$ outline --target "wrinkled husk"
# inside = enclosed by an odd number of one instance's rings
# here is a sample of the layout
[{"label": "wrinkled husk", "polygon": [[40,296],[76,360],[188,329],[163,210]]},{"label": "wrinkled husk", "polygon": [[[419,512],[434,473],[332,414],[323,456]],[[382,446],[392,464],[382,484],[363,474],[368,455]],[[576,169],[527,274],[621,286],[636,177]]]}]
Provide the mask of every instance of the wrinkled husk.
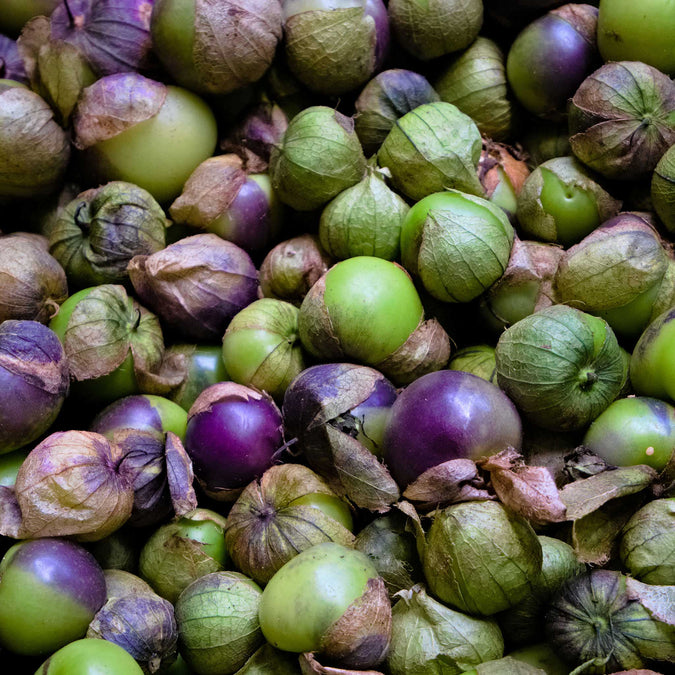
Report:
[{"label": "wrinkled husk", "polygon": [[163,105],[167,95],[166,85],[144,77],[136,73],[122,73],[101,78],[82,91],[73,115],[74,145],[80,150],[84,150],[102,141],[110,139],[141,122],[150,119],[156,115]]},{"label": "wrinkled husk", "polygon": [[235,673],[235,675],[269,675],[273,673],[275,675],[299,675],[301,671],[298,663],[298,659],[297,655],[279,650],[266,643],[261,647],[250,657],[242,668]]},{"label": "wrinkled husk", "polygon": [[583,573],[587,568],[577,559],[573,547],[559,539],[540,535],[539,540],[542,547],[543,560],[541,573],[533,583],[532,591],[517,605],[499,615],[498,619],[505,638],[510,645],[524,645],[533,644],[541,638],[542,621],[550,600],[569,578]]},{"label": "wrinkled husk", "polygon": [[485,37],[478,37],[467,49],[449,63],[434,82],[434,86],[442,101],[456,105],[461,111],[473,119],[482,134],[494,140],[501,141],[508,139],[511,135],[514,119],[514,106],[508,94],[504,54],[495,42]]},{"label": "wrinkled husk", "polygon": [[380,73],[367,84],[355,102],[355,129],[368,158],[377,151],[394,124],[398,119],[418,106],[440,100],[439,96],[425,77],[413,71],[401,69],[392,69]]},{"label": "wrinkled husk", "polygon": [[176,617],[179,633],[179,646],[181,654],[190,667],[200,673],[233,673],[243,666],[249,658],[264,642],[258,619],[258,608],[262,591],[255,583],[240,573],[223,571],[209,574],[197,580],[182,593],[176,604]]},{"label": "wrinkled husk", "polygon": [[63,266],[72,286],[81,287],[123,282],[128,278],[127,265],[135,255],[150,255],[164,248],[166,243],[165,232],[168,222],[162,209],[149,192],[130,183],[115,180],[103,186],[81,193],[61,211],[50,233],[50,252]]},{"label": "wrinkled husk", "polygon": [[[479,296],[497,281],[506,271],[515,235],[514,230],[503,210],[481,197],[452,191],[458,199],[444,208],[431,208],[415,232],[404,223],[404,229],[408,231],[402,241],[401,259],[406,269],[420,278],[426,290],[435,298],[447,302],[467,302]],[[482,210],[480,214],[474,213],[478,209]]]},{"label": "wrinkled husk", "polygon": [[57,113],[64,128],[68,126],[71,114],[83,89],[93,84],[96,78],[84,54],[77,46],[52,36],[50,20],[44,16],[36,16],[26,23],[18,40],[19,50],[23,58],[30,81],[31,89],[41,95]]},{"label": "wrinkled husk", "polygon": [[368,367],[349,364],[339,364],[328,379],[322,366],[307,369],[300,374],[289,387],[284,398],[283,413],[288,436],[298,438],[298,447],[304,454],[311,468],[326,480],[333,491],[340,496],[345,496],[357,506],[376,511],[386,511],[399,497],[399,489],[389,472],[371,451],[349,433],[341,424],[350,411],[370,396],[378,379],[383,377],[381,373]]},{"label": "wrinkled husk", "polygon": [[504,273],[487,291],[481,302],[481,307],[490,323],[496,330],[501,331],[524,317],[554,304],[558,301],[553,283],[563,251],[560,246],[530,241],[523,241],[516,237],[511,252],[507,267]]},{"label": "wrinkled husk", "polygon": [[421,563],[417,551],[413,534],[407,530],[405,515],[393,509],[389,513],[377,518],[359,532],[356,538],[355,545],[356,549],[367,555],[386,585],[390,598],[400,591],[412,588],[417,583],[421,582],[423,578]]},{"label": "wrinkled husk", "polygon": [[675,658],[672,647],[675,640],[675,586],[647,586],[615,571],[597,570],[571,578],[552,601],[545,620],[546,635],[556,652],[573,666],[588,664],[587,672],[595,674],[612,673],[619,669],[641,668],[651,659],[671,661]]},{"label": "wrinkled husk", "polygon": [[256,298],[258,284],[257,271],[249,256],[243,249],[212,234],[198,234],[181,240],[150,256],[135,256],[128,266],[129,276],[138,295],[173,329],[186,337],[201,340],[220,340],[231,318],[240,310]]},{"label": "wrinkled husk", "polygon": [[147,593],[149,594],[153,593],[151,586],[134,574],[129,572],[117,569],[108,569],[104,568],[104,573],[106,588],[106,596],[107,600]]},{"label": "wrinkled husk", "polygon": [[273,147],[280,142],[288,126],[288,117],[281,107],[271,102],[262,102],[250,111],[242,121],[234,127],[220,144],[220,148],[226,152],[238,155],[242,160],[247,173],[263,173],[268,171],[270,155]]},{"label": "wrinkled husk", "polygon": [[418,59],[429,60],[465,48],[473,42],[482,26],[483,16],[483,3],[478,0],[463,0],[459,2],[452,0],[430,0],[426,2],[419,2],[415,0],[391,0],[389,4],[389,13],[392,29],[402,47]]},{"label": "wrinkled husk", "polygon": [[170,665],[177,658],[177,644],[178,636],[173,605],[151,591],[137,592],[120,597],[108,597],[104,606],[99,610],[90,624],[86,634],[86,638],[97,638],[107,640],[120,646],[133,656],[147,675],[151,675]]},{"label": "wrinkled husk", "polygon": [[626,366],[615,335],[605,321],[565,305],[555,305],[524,318],[506,330],[500,338],[496,348],[497,378],[499,385],[514,402],[524,417],[542,427],[556,431],[582,429],[598,416],[620,392],[626,378]]},{"label": "wrinkled husk", "polygon": [[314,653],[306,652],[299,656],[300,671],[302,675],[385,675],[379,671],[371,670],[357,670],[349,668],[344,668],[337,666],[325,666],[321,664]]},{"label": "wrinkled husk", "polygon": [[661,585],[675,585],[675,562],[672,557],[672,553],[675,548],[675,497],[655,500],[647,504],[634,514],[623,529],[620,545],[620,555],[623,566],[631,576],[645,583]]},{"label": "wrinkled husk", "polygon": [[672,146],[661,158],[656,166],[652,176],[651,187],[651,197],[654,209],[663,223],[670,232],[675,232],[675,146]]},{"label": "wrinkled husk", "polygon": [[223,337],[223,356],[230,378],[237,383],[268,392],[277,402],[281,402],[285,391],[292,380],[306,367],[304,354],[298,338],[298,309],[289,303],[271,298],[262,298],[251,303],[234,316]]},{"label": "wrinkled husk", "polygon": [[300,306],[306,294],[314,284],[335,262],[322,248],[317,235],[305,234],[282,242],[269,251],[260,266],[260,284],[259,295],[286,301],[296,306]]},{"label": "wrinkled husk", "polygon": [[499,627],[494,620],[475,618],[450,609],[427,595],[423,587],[417,586],[409,590],[398,593],[398,601],[392,610],[392,638],[387,660],[387,665],[392,675],[458,675],[483,662],[499,658],[503,655],[504,643]]},{"label": "wrinkled husk", "polygon": [[292,504],[294,500],[306,495],[319,494],[334,496],[333,492],[323,480],[308,468],[298,464],[285,464],[270,468],[258,479],[246,487],[229,512],[225,537],[229,554],[237,568],[260,584],[266,583],[280,567],[302,550],[319,543],[331,541],[347,546],[353,546],[354,536],[341,524],[320,509],[302,504]]},{"label": "wrinkled husk", "polygon": [[525,182],[517,201],[517,215],[521,232],[532,238],[569,245],[576,242],[580,237],[573,240],[564,232],[559,232],[555,218],[547,212],[541,200],[541,195],[544,188],[544,170],[551,172],[563,184],[575,190],[581,190],[597,207],[597,226],[618,214],[621,202],[615,199],[595,181],[586,167],[573,157],[557,157],[542,163],[536,168]]},{"label": "wrinkled husk", "polygon": [[241,158],[233,154],[226,154],[207,159],[196,168],[185,183],[182,193],[172,204],[169,211],[171,217],[176,223],[204,229],[220,216],[227,211],[247,179]]},{"label": "wrinkled husk", "polygon": [[20,320],[31,320],[47,323],[57,311],[59,306],[68,296],[68,288],[65,273],[58,261],[49,254],[44,245],[47,240],[19,234],[0,236],[0,322],[11,319]]},{"label": "wrinkled husk", "polygon": [[133,505],[133,486],[120,465],[122,457],[119,449],[98,433],[80,431],[54,432],[32,450],[18,471],[15,491],[22,518],[19,538],[28,538],[56,536],[73,536],[82,541],[96,541],[115,531],[129,519]]},{"label": "wrinkled husk", "polygon": [[670,258],[657,231],[641,218],[632,214],[624,214],[598,228],[564,253],[560,261],[555,279],[555,288],[559,301],[605,318],[618,333],[639,336],[652,318],[652,308],[670,263]]},{"label": "wrinkled husk", "polygon": [[515,221],[517,206],[517,198],[521,191],[525,181],[531,172],[526,161],[526,156],[521,149],[491,140],[484,137],[482,145],[481,157],[479,161],[478,174],[480,181],[484,188],[486,197],[505,211],[511,221]]},{"label": "wrinkled husk", "polygon": [[630,180],[644,176],[653,170],[666,150],[675,143],[675,85],[668,76],[653,67],[640,62],[621,61],[606,64],[589,76],[578,88],[569,106],[570,145],[575,155],[586,164],[609,179]]},{"label": "wrinkled husk", "polygon": [[448,364],[448,369],[453,370],[459,370],[476,375],[496,385],[496,372],[495,349],[489,345],[476,345],[464,347],[458,350],[450,360]]},{"label": "wrinkled husk", "polygon": [[162,331],[157,317],[128,296],[123,286],[107,284],[96,287],[76,305],[68,321],[63,342],[72,378],[78,381],[90,380],[109,374],[124,362],[130,351],[133,357],[135,371],[151,371],[160,365],[164,348]]},{"label": "wrinkled husk", "polygon": [[354,128],[353,120],[330,108],[323,106],[313,106],[302,111],[291,120],[280,144],[272,148],[269,170],[273,188],[283,202],[300,211],[311,210],[321,207],[344,190],[358,183],[365,173],[366,161]]},{"label": "wrinkled husk", "polygon": [[57,189],[63,180],[70,156],[70,144],[66,133],[55,121],[52,109],[40,96],[24,87],[12,87],[4,89],[0,86],[0,197],[34,197],[50,193]]},{"label": "wrinkled husk", "polygon": [[[222,564],[210,556],[204,549],[204,543],[182,536],[180,526],[173,522],[159,527],[149,538],[141,551],[139,566],[140,576],[150,583],[154,591],[174,604],[182,591],[194,581],[205,575],[223,570]],[[194,520],[209,520],[225,530],[226,519],[209,510],[197,509],[184,517]]]},{"label": "wrinkled husk", "polygon": [[365,2],[352,2],[350,6],[321,8],[295,11],[292,1],[284,7],[285,56],[291,72],[309,89],[324,94],[337,95],[345,93],[365,83],[373,74],[376,64],[376,43],[378,38],[375,19],[365,13]]},{"label": "wrinkled husk", "polygon": [[436,102],[422,105],[398,119],[385,139],[377,154],[378,162],[381,166],[390,170],[394,187],[416,201],[432,193],[454,188],[473,195],[481,196],[485,193],[476,174],[482,145],[480,133],[475,123],[455,106],[444,102]]},{"label": "wrinkled husk", "polygon": [[326,206],[322,213],[319,226],[319,235],[322,247],[332,256],[339,260],[362,255],[379,257],[389,261],[399,259],[401,223],[409,210],[407,203],[387,186],[381,173],[372,166],[366,177],[354,186],[343,191]]},{"label": "wrinkled husk", "polygon": [[473,615],[488,616],[509,608],[522,601],[531,590],[533,581],[541,573],[542,559],[542,548],[537,536],[529,523],[495,501],[469,502],[452,505],[437,513],[427,534],[422,557],[426,581],[434,595],[453,607]]}]

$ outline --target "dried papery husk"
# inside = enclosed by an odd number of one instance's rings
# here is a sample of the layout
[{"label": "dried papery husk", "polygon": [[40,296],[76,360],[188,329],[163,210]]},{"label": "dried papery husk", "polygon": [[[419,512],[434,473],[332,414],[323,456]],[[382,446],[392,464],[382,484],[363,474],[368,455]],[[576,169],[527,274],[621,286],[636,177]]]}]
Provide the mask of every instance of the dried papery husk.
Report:
[{"label": "dried papery husk", "polygon": [[473,119],[482,134],[497,141],[505,141],[511,136],[514,124],[515,110],[508,93],[504,54],[497,44],[491,39],[479,36],[471,44],[468,48],[443,67],[439,76],[434,81],[434,87],[443,101],[456,105],[461,111]]},{"label": "dried papery husk", "polygon": [[547,638],[558,654],[572,666],[587,664],[589,673],[606,673],[628,668],[640,669],[652,659],[672,661],[675,636],[674,594],[672,586],[649,586],[636,581],[616,571],[596,569],[568,581],[550,603],[544,626]]},{"label": "dried papery husk", "polygon": [[18,47],[26,67],[32,89],[41,95],[57,113],[64,128],[68,126],[71,114],[83,89],[93,83],[97,79],[85,56],[78,46],[58,38],[51,33],[51,20],[44,16],[36,16],[26,23],[18,40]]},{"label": "dried papery husk", "polygon": [[181,654],[191,668],[201,673],[234,673],[245,664],[248,659],[264,642],[258,618],[258,610],[262,591],[256,584],[241,573],[225,571],[205,575],[186,588],[176,603],[176,617],[179,633],[179,646]]},{"label": "dried papery husk", "polygon": [[181,240],[150,256],[136,256],[130,263],[128,269],[130,278],[138,295],[174,330],[187,337],[199,340],[220,340],[227,325],[233,316],[256,298],[258,283],[257,271],[249,255],[240,247],[213,234],[198,234]]},{"label": "dried papery husk", "polygon": [[672,147],[663,154],[656,166],[651,181],[651,198],[653,206],[661,221],[670,232],[675,232],[675,151]]},{"label": "dried papery husk", "polygon": [[554,305],[524,318],[506,330],[499,339],[496,349],[497,377],[499,385],[514,402],[525,419],[545,428],[556,431],[571,431],[584,428],[603,411],[619,393],[624,385],[627,369],[614,332],[604,320],[566,305]]},{"label": "dried papery husk", "polygon": [[263,173],[268,170],[270,155],[273,147],[280,142],[288,126],[289,118],[282,108],[276,103],[265,101],[255,107],[230,131],[228,135],[220,144],[220,148],[228,153],[234,153],[242,159],[244,167],[248,173]]},{"label": "dried papery husk", "polygon": [[380,671],[370,670],[354,670],[354,669],[322,665],[315,654],[311,652],[307,652],[299,655],[300,672],[304,675],[384,675]]},{"label": "dried papery husk", "polygon": [[260,276],[259,295],[286,301],[296,306],[300,306],[306,294],[314,284],[336,261],[321,247],[318,235],[304,234],[280,243],[270,250],[261,263],[259,272]]},{"label": "dried papery husk", "polygon": [[265,584],[281,566],[301,551],[321,542],[332,541],[347,546],[354,546],[354,537],[348,529],[322,510],[305,504],[293,504],[296,499],[309,495],[317,494],[335,497],[335,494],[321,478],[307,467],[297,464],[284,464],[268,469],[261,478],[247,486],[232,507],[228,515],[225,537],[229,554],[237,568],[260,584]]},{"label": "dried papery husk", "polygon": [[271,152],[269,170],[273,188],[283,202],[300,211],[311,210],[321,207],[344,190],[361,181],[366,169],[366,161],[352,119],[326,106],[311,106],[292,118],[280,144],[274,146]]},{"label": "dried papery husk", "polygon": [[0,181],[0,198],[11,197],[36,197],[56,191],[63,181],[70,157],[70,143],[66,133],[55,121],[52,109],[39,95],[22,86],[10,87],[0,84]]},{"label": "dried papery husk", "polygon": [[473,615],[488,616],[512,607],[524,599],[531,591],[533,580],[541,573],[542,559],[541,545],[529,522],[495,501],[456,503],[436,513],[427,535],[422,558],[427,584],[434,595],[451,606]]},{"label": "dried papery husk", "polygon": [[499,658],[503,655],[504,642],[499,628],[495,620],[475,618],[449,608],[427,595],[424,587],[419,585],[398,593],[392,613],[392,639],[387,659],[387,666],[392,675],[404,675],[412,672],[418,675],[433,675],[441,671],[445,675],[457,675],[483,662]]},{"label": "dried papery husk", "polygon": [[74,308],[66,326],[63,342],[72,378],[78,381],[86,381],[107,375],[116,369],[132,354],[134,371],[156,369],[161,362],[164,346],[162,331],[157,317],[131,298],[122,285],[105,284],[93,288]]},{"label": "dried papery husk", "polygon": [[306,369],[291,384],[284,397],[283,414],[288,436],[298,437],[298,446],[304,454],[311,468],[319,474],[339,496],[345,496],[357,506],[378,511],[386,511],[399,497],[399,488],[385,467],[341,422],[347,418],[350,411],[368,398],[383,375],[375,369],[351,364],[335,364],[330,366],[317,366]]},{"label": "dried papery husk", "polygon": [[151,586],[134,574],[120,569],[104,569],[104,574],[106,586],[106,600],[144,593],[153,593]]},{"label": "dried papery husk", "polygon": [[402,47],[418,59],[429,60],[464,48],[470,45],[477,36],[483,21],[483,4],[477,0],[463,0],[459,2],[452,0],[432,0],[422,3],[412,0],[391,0],[389,4],[389,12],[392,30]]},{"label": "dried papery husk", "polygon": [[30,538],[54,536],[73,536],[82,541],[96,541],[115,531],[129,519],[133,505],[133,488],[130,480],[120,468],[121,455],[117,447],[100,434],[81,431],[65,431],[51,434],[30,452],[18,473],[15,490],[22,517],[20,538]]},{"label": "dried papery husk", "polygon": [[46,239],[19,233],[0,236],[0,322],[10,319],[23,320],[31,320],[47,323],[58,310],[58,306],[68,297],[68,287],[64,270],[55,258],[49,254],[45,247]]},{"label": "dried papery husk", "polygon": [[322,246],[330,255],[339,260],[362,255],[379,257],[388,260],[398,260],[400,252],[400,233],[402,222],[409,210],[407,203],[387,186],[383,174],[371,163],[367,175],[356,185],[343,191],[324,208],[319,225],[319,236]]},{"label": "dried papery husk", "polygon": [[[589,170],[574,157],[561,157],[548,160],[537,167],[525,181],[517,201],[517,217],[521,234],[533,238],[569,246],[577,242],[601,224],[617,215],[622,203],[613,197],[597,183]],[[546,179],[559,182],[569,192],[583,195],[587,203],[586,209],[596,208],[597,217],[592,218],[587,215],[583,221],[578,217],[575,223],[569,223],[569,216],[561,220],[562,226],[547,210],[548,202],[545,197]]]},{"label": "dried papery husk", "polygon": [[470,194],[482,196],[484,191],[476,174],[482,145],[480,133],[475,123],[455,106],[444,102],[435,102],[419,106],[397,120],[379,149],[377,156],[380,166],[389,169],[394,187],[413,200],[418,200],[430,194],[449,188],[454,188]]},{"label": "dried papery husk", "polygon": [[675,143],[675,85],[668,76],[651,66],[637,61],[621,61],[606,64],[587,77],[577,90],[569,106],[570,144],[573,152],[580,160],[606,177],[619,180],[634,180],[651,172],[667,149]]},{"label": "dried papery husk", "polygon": [[188,178],[181,194],[172,204],[169,211],[171,217],[176,223],[188,225],[195,228],[205,229],[228,209],[247,179],[241,158],[233,153],[209,158],[201,163]]},{"label": "dried papery husk", "polygon": [[[158,528],[148,539],[141,552],[139,567],[140,576],[149,582],[154,591],[174,604],[182,591],[194,581],[205,575],[223,570],[223,565],[208,554],[208,550],[202,542],[184,536],[178,523],[168,523]],[[226,518],[212,511],[199,508],[184,517],[194,521],[209,520],[224,531],[226,525]]]},{"label": "dried papery husk", "polygon": [[192,0],[179,10],[178,17],[186,17],[190,36],[181,50],[176,49],[176,36],[183,27],[170,15],[178,13],[176,3],[157,0],[153,13],[151,30],[154,42],[153,46],[160,60],[176,82],[189,89],[206,94],[226,94],[242,88],[260,79],[271,65],[277,45],[282,36],[282,13],[278,0]]},{"label": "dried papery husk", "polygon": [[559,301],[604,318],[617,333],[637,338],[652,318],[654,304],[672,259],[656,230],[640,217],[633,214],[622,214],[605,223],[565,252],[560,261],[555,278],[555,288]]},{"label": "dried papery husk", "polygon": [[292,380],[306,367],[304,354],[298,338],[298,308],[286,302],[269,298],[262,298],[251,303],[234,316],[223,336],[223,358],[230,377],[234,382],[268,392],[277,402],[281,402],[285,391]]},{"label": "dried papery husk", "polygon": [[384,37],[374,17],[366,11],[367,3],[363,0],[349,0],[336,3],[314,2],[295,2],[291,0],[284,3],[285,57],[291,72],[309,89],[323,94],[336,95],[343,94],[361,85],[371,77],[377,65],[378,41],[388,38],[388,24]]},{"label": "dried papery husk", "polygon": [[423,579],[421,563],[418,555],[414,536],[407,528],[407,519],[400,511],[394,510],[377,518],[359,532],[355,542],[355,548],[367,555],[385,583],[390,598],[400,591],[411,588]]},{"label": "dried papery husk", "polygon": [[522,149],[496,142],[484,137],[482,149],[478,167],[478,175],[485,192],[486,197],[504,210],[512,221],[514,222],[517,208],[517,198],[530,172]]},{"label": "dried papery husk", "polygon": [[441,100],[439,96],[424,76],[411,70],[399,69],[390,69],[379,74],[366,85],[355,102],[355,128],[367,157],[376,153],[397,119],[420,105]]},{"label": "dried papery husk", "polygon": [[564,253],[563,248],[557,245],[523,240],[516,237],[511,252],[507,267],[503,275],[490,287],[482,298],[480,304],[482,312],[494,329],[500,332],[522,318],[556,303],[557,298],[553,282],[561,259]]},{"label": "dried papery husk", "polygon": [[78,288],[109,283],[121,283],[128,279],[127,265],[135,255],[149,255],[164,248],[166,243],[165,230],[169,223],[162,209],[149,192],[132,184],[121,181],[112,181],[100,187],[82,192],[61,211],[50,233],[50,253],[63,265],[71,285]]},{"label": "dried papery husk", "polygon": [[178,636],[173,605],[150,590],[145,592],[137,591],[121,596],[113,597],[109,594],[106,602],[93,618],[86,633],[86,638],[99,638],[115,643],[131,654],[146,674],[151,675],[170,665],[177,657],[177,646]]}]

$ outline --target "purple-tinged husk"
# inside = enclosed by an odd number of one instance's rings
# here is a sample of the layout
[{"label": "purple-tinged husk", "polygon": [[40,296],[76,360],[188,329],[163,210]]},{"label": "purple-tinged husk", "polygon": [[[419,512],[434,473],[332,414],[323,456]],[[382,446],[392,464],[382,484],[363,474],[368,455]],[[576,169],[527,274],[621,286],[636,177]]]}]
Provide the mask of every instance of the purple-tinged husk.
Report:
[{"label": "purple-tinged husk", "polygon": [[377,152],[396,120],[420,105],[440,100],[439,95],[424,76],[411,70],[399,69],[390,69],[378,74],[362,90],[355,102],[355,130],[368,157]]},{"label": "purple-tinged husk", "polygon": [[16,42],[7,36],[0,34],[0,79],[11,79],[23,83],[27,82],[27,76],[23,61],[19,53]]},{"label": "purple-tinged husk", "polygon": [[165,230],[169,223],[162,209],[149,192],[130,183],[119,181],[114,181],[81,193],[61,211],[50,233],[50,252],[64,267],[71,286],[78,288],[109,283],[122,283],[128,279],[127,265],[135,255],[149,255],[163,249],[166,244]]},{"label": "purple-tinged husk", "polygon": [[655,68],[640,62],[620,61],[606,64],[587,77],[576,91],[568,108],[570,145],[577,158],[607,178],[619,180],[633,180],[649,174],[669,147],[675,143],[675,83],[666,75]]},{"label": "purple-tinged husk", "polygon": [[298,446],[311,468],[324,478],[338,495],[345,496],[357,506],[377,511],[384,511],[399,498],[399,490],[388,471],[372,451],[381,445],[380,439],[372,439],[368,448],[368,433],[365,428],[365,414],[362,420],[354,409],[367,407],[369,399],[373,397],[375,411],[386,415],[396,397],[394,386],[378,371],[365,366],[340,363],[316,365],[306,369],[291,383],[284,398],[283,411],[287,436],[298,439]]},{"label": "purple-tinged husk", "polygon": [[519,448],[523,439],[520,417],[514,405],[498,387],[477,376],[461,371],[441,370],[420,377],[402,391],[393,405],[384,436],[384,460],[399,485],[404,488],[427,470],[453,459],[476,459],[499,452],[509,446]]},{"label": "purple-tinged husk", "polygon": [[152,63],[151,54],[150,17],[154,0],[67,0],[59,2],[51,15],[51,34],[54,39],[65,41],[75,46],[82,52],[93,69],[99,76],[148,69]]},{"label": "purple-tinged husk", "polygon": [[174,331],[186,337],[198,340],[220,340],[230,320],[236,313],[256,299],[258,286],[258,275],[250,256],[240,247],[213,234],[198,234],[183,239],[150,256],[136,256],[130,263],[128,269],[131,281],[140,298],[158,313],[161,319]]},{"label": "purple-tinged husk", "polygon": [[206,493],[217,500],[228,501],[235,499],[246,485],[259,476],[275,462],[284,445],[283,428],[281,413],[272,399],[268,394],[231,382],[225,382],[210,386],[202,392],[189,411],[185,447],[192,460],[195,476]]},{"label": "purple-tinged husk", "polygon": [[7,319],[0,324],[0,453],[8,452],[30,443],[46,432],[58,416],[69,389],[69,375],[68,362],[62,346],[54,332],[39,322],[12,320]]},{"label": "purple-tinged husk", "polygon": [[288,0],[284,5],[285,57],[291,72],[309,89],[323,94],[336,95],[344,94],[364,84],[381,66],[389,46],[389,23],[386,8],[382,0],[340,0],[334,3],[323,0]]},{"label": "purple-tinged husk", "polygon": [[299,464],[283,464],[269,468],[261,477],[247,486],[232,507],[228,515],[225,537],[229,555],[236,567],[259,584],[266,584],[278,569],[294,556],[313,545],[332,540],[346,546],[354,546],[354,536],[345,526],[319,508],[294,501],[303,497],[316,494],[336,498],[335,494],[321,478],[307,467]]},{"label": "purple-tinged husk", "polygon": [[46,246],[47,240],[36,235],[27,236],[24,232],[0,236],[0,279],[2,279],[2,297],[0,297],[0,322],[10,319],[39,321],[46,324],[58,310],[58,306],[68,297],[68,287],[65,272],[56,259],[48,253]]}]

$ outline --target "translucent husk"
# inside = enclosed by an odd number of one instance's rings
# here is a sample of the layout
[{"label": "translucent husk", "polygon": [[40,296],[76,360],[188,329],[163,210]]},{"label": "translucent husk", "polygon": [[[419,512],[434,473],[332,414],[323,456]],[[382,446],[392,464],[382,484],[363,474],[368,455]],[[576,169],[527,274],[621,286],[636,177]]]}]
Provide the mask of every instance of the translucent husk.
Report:
[{"label": "translucent husk", "polygon": [[260,288],[259,292],[262,296],[284,300],[298,307],[313,284],[336,262],[322,248],[317,235],[305,234],[280,243],[266,255],[260,267]]},{"label": "translucent husk", "polygon": [[366,161],[354,128],[353,120],[330,108],[323,106],[313,106],[302,111],[291,120],[281,143],[272,149],[269,169],[273,187],[281,200],[297,210],[312,210],[324,205],[343,190],[359,182],[363,177],[366,167]]},{"label": "translucent husk", "polygon": [[387,665],[392,675],[457,675],[485,661],[502,657],[504,647],[503,638],[495,620],[475,618],[449,608],[428,596],[421,585],[397,593],[398,601],[392,610],[392,640],[387,659]]},{"label": "translucent husk", "polygon": [[284,464],[268,469],[261,478],[247,486],[232,507],[228,516],[225,538],[229,554],[237,568],[259,583],[264,584],[290,559],[306,548],[325,541],[332,541],[347,546],[353,546],[354,536],[346,528],[320,509],[302,504],[293,504],[294,500],[307,495],[318,494],[335,496],[335,494],[319,476],[306,467],[296,464]]},{"label": "translucent husk", "polygon": [[515,113],[513,104],[508,95],[504,55],[498,45],[491,39],[478,36],[469,47],[449,63],[434,82],[434,87],[443,101],[456,105],[461,111],[473,119],[482,134],[494,140],[501,141],[508,139],[511,135]]},{"label": "translucent husk", "polygon": [[448,364],[449,370],[459,370],[471,373],[480,377],[492,383],[496,383],[496,377],[495,348],[489,345],[476,345],[464,347],[458,350],[451,359]]},{"label": "translucent husk", "polygon": [[0,322],[10,319],[23,320],[32,320],[46,323],[51,319],[68,295],[68,288],[64,270],[55,258],[48,254],[45,246],[46,240],[18,234],[0,236]]},{"label": "translucent husk", "polygon": [[162,209],[149,192],[130,183],[114,181],[97,188],[81,193],[62,210],[50,233],[50,253],[63,265],[71,285],[79,288],[102,284],[123,282],[128,278],[127,265],[135,255],[149,255],[164,248],[166,243],[165,232],[168,222]]},{"label": "translucent husk", "polygon": [[389,13],[393,31],[401,45],[414,56],[419,59],[428,60],[465,48],[473,42],[482,26],[483,16],[483,4],[476,0],[464,0],[458,3],[451,0],[430,0],[426,2],[419,2],[415,0],[392,0],[389,4]]},{"label": "translucent husk", "polygon": [[316,9],[289,14],[292,2],[285,9],[285,53],[290,70],[309,89],[324,94],[337,95],[345,93],[361,85],[371,77],[375,68],[377,31],[374,19],[365,13],[365,1],[356,1],[342,7],[331,7],[327,9]]},{"label": "translucent husk", "polygon": [[482,145],[480,133],[474,122],[454,105],[442,101],[421,105],[397,120],[378,151],[378,164],[390,170],[394,187],[416,201],[430,194],[453,188],[475,195],[482,196],[484,192],[476,173]]},{"label": "translucent husk", "polygon": [[395,260],[399,258],[401,224],[409,209],[407,203],[387,186],[381,172],[371,165],[367,175],[356,185],[343,191],[326,206],[322,213],[319,226],[319,235],[322,246],[330,255],[339,260],[362,255],[379,257],[388,260]]},{"label": "translucent husk", "polygon": [[488,616],[513,606],[522,601],[531,590],[533,582],[541,572],[542,552],[541,545],[531,525],[523,518],[514,514],[497,502],[485,501],[461,503],[449,506],[436,514],[423,546],[423,563],[426,580],[432,593],[446,603],[464,612],[480,616]]},{"label": "translucent husk", "polygon": [[675,150],[671,149],[667,150],[661,158],[656,166],[652,176],[651,187],[651,197],[654,209],[665,226],[671,232],[675,232]]}]

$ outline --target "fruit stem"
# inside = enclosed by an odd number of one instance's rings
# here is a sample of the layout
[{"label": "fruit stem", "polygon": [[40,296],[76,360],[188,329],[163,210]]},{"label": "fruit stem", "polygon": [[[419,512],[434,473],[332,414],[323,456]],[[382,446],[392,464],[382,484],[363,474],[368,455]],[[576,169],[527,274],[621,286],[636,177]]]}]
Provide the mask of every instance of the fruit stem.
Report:
[{"label": "fruit stem", "polygon": [[599,379],[597,374],[594,370],[590,369],[584,369],[579,375],[578,381],[580,389],[586,391],[592,388],[592,387]]},{"label": "fruit stem", "polygon": [[85,232],[89,230],[89,222],[81,217],[82,211],[87,207],[87,203],[83,201],[78,204],[74,216],[74,222],[81,230]]}]

